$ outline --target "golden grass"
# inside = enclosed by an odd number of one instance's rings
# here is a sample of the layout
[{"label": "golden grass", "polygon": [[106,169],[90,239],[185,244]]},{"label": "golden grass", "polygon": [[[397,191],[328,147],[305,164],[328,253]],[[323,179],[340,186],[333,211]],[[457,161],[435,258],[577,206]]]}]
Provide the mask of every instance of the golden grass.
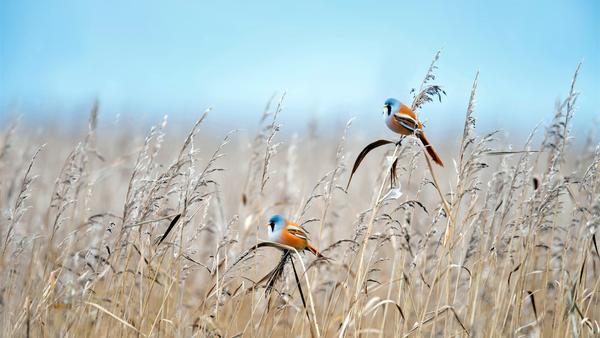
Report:
[{"label": "golden grass", "polygon": [[[91,111],[88,132],[78,139],[47,133],[37,134],[17,126],[5,128],[0,135],[0,201],[3,212],[0,225],[0,325],[3,336],[139,337],[336,336],[465,336],[488,337],[513,336],[592,336],[600,334],[600,258],[596,241],[600,219],[600,147],[592,142],[583,147],[572,147],[569,131],[576,98],[575,77],[566,100],[558,104],[551,124],[546,126],[542,143],[535,144],[532,137],[513,152],[493,133],[481,136],[475,128],[476,79],[467,108],[463,135],[441,142],[432,137],[446,163],[446,168],[432,167],[421,146],[411,139],[369,155],[347,191],[348,168],[365,141],[354,140],[350,122],[335,143],[313,131],[308,136],[281,136],[277,116],[282,110],[282,98],[273,110],[268,105],[260,121],[260,130],[253,138],[243,133],[230,133],[221,141],[205,135],[207,111],[185,136],[168,134],[166,120],[145,135],[121,125],[97,127],[97,106]],[[265,223],[274,212],[286,215],[308,229],[313,242],[331,261],[316,260],[310,255],[293,255],[306,303],[304,307],[291,266],[287,264],[269,292],[259,280],[276,266],[281,256],[279,248],[266,245],[241,255],[266,238]],[[416,95],[415,107],[423,106],[440,93],[440,87],[429,85],[435,68],[435,59]],[[398,187],[402,194],[390,193],[390,168],[397,158]],[[163,239],[171,220],[180,213],[180,219]]]}]

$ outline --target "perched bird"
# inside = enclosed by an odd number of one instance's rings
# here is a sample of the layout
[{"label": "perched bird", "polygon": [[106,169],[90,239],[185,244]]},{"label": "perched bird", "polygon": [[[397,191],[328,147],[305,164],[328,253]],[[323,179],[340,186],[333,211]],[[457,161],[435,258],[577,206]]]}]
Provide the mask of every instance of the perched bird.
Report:
[{"label": "perched bird", "polygon": [[275,215],[270,218],[268,225],[268,232],[269,240],[292,247],[299,251],[308,250],[316,256],[323,259],[325,257],[316,249],[308,243],[308,238],[306,232],[297,224],[285,219],[283,216]]},{"label": "perched bird", "polygon": [[427,152],[434,162],[443,167],[443,162],[431,145],[422,130],[423,126],[412,109],[394,98],[388,98],[384,104],[384,113],[386,116],[386,124],[391,130],[402,135],[415,135],[424,145]]}]

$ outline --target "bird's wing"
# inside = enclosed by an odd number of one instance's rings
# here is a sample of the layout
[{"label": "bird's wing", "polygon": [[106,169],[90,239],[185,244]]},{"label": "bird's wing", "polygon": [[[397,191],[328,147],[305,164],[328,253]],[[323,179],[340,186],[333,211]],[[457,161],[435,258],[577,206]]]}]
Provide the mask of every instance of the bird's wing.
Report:
[{"label": "bird's wing", "polygon": [[398,111],[400,112],[395,113],[393,117],[401,126],[407,129],[411,132],[415,132],[415,130],[419,129],[419,124],[417,120],[411,116],[402,112],[403,111]]},{"label": "bird's wing", "polygon": [[307,240],[308,240],[308,236],[307,236],[306,232],[299,227],[294,225],[288,225],[287,229],[290,234],[302,239]]},{"label": "bird's wing", "polygon": [[417,117],[414,111],[408,106],[402,103],[401,102],[400,107],[396,113],[397,114],[402,114],[407,115],[411,118],[415,120],[417,120]]}]

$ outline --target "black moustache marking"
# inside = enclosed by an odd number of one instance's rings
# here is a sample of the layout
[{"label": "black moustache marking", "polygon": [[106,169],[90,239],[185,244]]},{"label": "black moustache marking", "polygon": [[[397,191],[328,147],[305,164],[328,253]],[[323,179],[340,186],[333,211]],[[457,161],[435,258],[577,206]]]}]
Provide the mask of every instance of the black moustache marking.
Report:
[{"label": "black moustache marking", "polygon": [[270,222],[269,226],[270,226],[272,231],[274,231],[275,222],[274,224],[274,222]]}]

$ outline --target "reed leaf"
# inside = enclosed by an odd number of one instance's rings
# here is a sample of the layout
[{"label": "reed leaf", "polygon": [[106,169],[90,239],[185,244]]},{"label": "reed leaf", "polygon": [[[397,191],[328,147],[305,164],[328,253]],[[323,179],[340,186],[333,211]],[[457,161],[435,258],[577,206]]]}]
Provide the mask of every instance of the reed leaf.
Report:
[{"label": "reed leaf", "polygon": [[392,144],[395,142],[387,140],[381,139],[371,143],[364,148],[357,157],[355,161],[352,169],[351,174],[346,187],[346,191],[347,191],[351,182],[353,176],[364,159],[368,153],[374,149],[387,144]]}]

